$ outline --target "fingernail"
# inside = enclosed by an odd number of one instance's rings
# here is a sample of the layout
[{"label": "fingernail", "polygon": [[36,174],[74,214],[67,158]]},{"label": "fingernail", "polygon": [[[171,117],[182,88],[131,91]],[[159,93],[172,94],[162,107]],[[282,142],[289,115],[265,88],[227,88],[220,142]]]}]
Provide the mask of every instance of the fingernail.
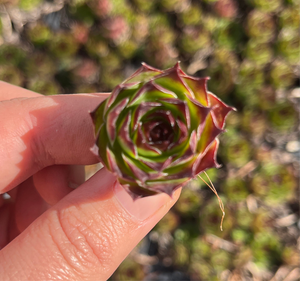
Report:
[{"label": "fingernail", "polygon": [[143,221],[147,219],[153,215],[161,208],[167,203],[173,199],[167,194],[160,194],[142,198],[140,198],[134,201],[130,195],[127,192],[120,184],[116,182],[114,186],[114,190],[116,198],[126,211],[132,216],[139,221]]}]

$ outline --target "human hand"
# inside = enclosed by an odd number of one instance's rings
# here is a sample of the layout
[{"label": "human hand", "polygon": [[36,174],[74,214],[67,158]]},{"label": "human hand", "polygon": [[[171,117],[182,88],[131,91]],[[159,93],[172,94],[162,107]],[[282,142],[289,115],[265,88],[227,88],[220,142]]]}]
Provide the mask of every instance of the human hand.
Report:
[{"label": "human hand", "polygon": [[[104,168],[84,183],[83,165],[97,163],[98,159],[90,150],[94,143],[93,128],[89,114],[109,94],[86,94],[51,96],[46,97],[0,81],[0,193],[9,193],[12,199],[4,200],[0,194],[0,276],[2,280],[107,280],[136,245],[168,211],[178,198],[180,190],[176,191],[172,198],[165,194],[139,199],[134,202],[122,187],[116,183],[116,178]],[[74,190],[73,185],[80,186]]]}]

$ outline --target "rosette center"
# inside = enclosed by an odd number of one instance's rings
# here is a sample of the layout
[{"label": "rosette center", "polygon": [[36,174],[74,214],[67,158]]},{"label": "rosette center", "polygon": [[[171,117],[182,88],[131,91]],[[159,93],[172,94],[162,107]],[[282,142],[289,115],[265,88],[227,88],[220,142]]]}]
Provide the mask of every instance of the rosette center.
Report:
[{"label": "rosette center", "polygon": [[155,143],[160,143],[166,141],[172,142],[174,137],[174,133],[172,128],[169,124],[162,122],[156,122],[152,125],[152,129],[151,130],[150,128],[148,141],[157,144]]}]

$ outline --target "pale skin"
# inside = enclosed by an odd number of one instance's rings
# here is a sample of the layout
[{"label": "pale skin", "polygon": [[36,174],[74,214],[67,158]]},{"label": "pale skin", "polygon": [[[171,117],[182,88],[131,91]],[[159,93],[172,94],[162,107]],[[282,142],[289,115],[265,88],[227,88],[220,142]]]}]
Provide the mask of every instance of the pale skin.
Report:
[{"label": "pale skin", "polygon": [[[0,272],[1,280],[107,280],[137,244],[169,210],[179,197],[180,190],[176,191],[171,199],[168,195],[162,194],[133,201],[116,180],[115,176],[103,169],[85,183],[83,165],[98,163],[99,159],[90,149],[94,143],[94,135],[89,113],[109,95],[105,93],[95,94],[65,95],[47,97],[0,81],[0,194],[8,193],[12,199],[6,200],[0,195]],[[74,191],[73,186],[79,186]]]}]

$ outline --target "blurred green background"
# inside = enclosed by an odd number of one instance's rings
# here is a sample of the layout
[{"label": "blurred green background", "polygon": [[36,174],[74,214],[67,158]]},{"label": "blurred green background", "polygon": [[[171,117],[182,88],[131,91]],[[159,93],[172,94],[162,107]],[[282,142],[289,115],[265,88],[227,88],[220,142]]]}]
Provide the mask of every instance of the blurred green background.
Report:
[{"label": "blurred green background", "polygon": [[138,68],[143,61],[157,68],[168,68],[180,59],[182,69],[191,75],[212,77],[207,87],[228,104],[236,107],[238,111],[230,115],[227,122],[227,132],[222,135],[218,159],[223,165],[222,169],[208,171],[225,205],[224,232],[220,231],[221,212],[216,196],[200,180],[195,180],[183,189],[181,197],[176,205],[138,246],[121,265],[110,280],[226,280],[230,281],[249,280],[294,281],[300,277],[299,258],[299,169],[300,143],[298,138],[300,97],[299,78],[299,29],[300,23],[299,0],[123,0],[76,0],[72,1],[56,0],[0,0],[0,79],[46,95],[62,93],[84,93],[110,91]]}]

